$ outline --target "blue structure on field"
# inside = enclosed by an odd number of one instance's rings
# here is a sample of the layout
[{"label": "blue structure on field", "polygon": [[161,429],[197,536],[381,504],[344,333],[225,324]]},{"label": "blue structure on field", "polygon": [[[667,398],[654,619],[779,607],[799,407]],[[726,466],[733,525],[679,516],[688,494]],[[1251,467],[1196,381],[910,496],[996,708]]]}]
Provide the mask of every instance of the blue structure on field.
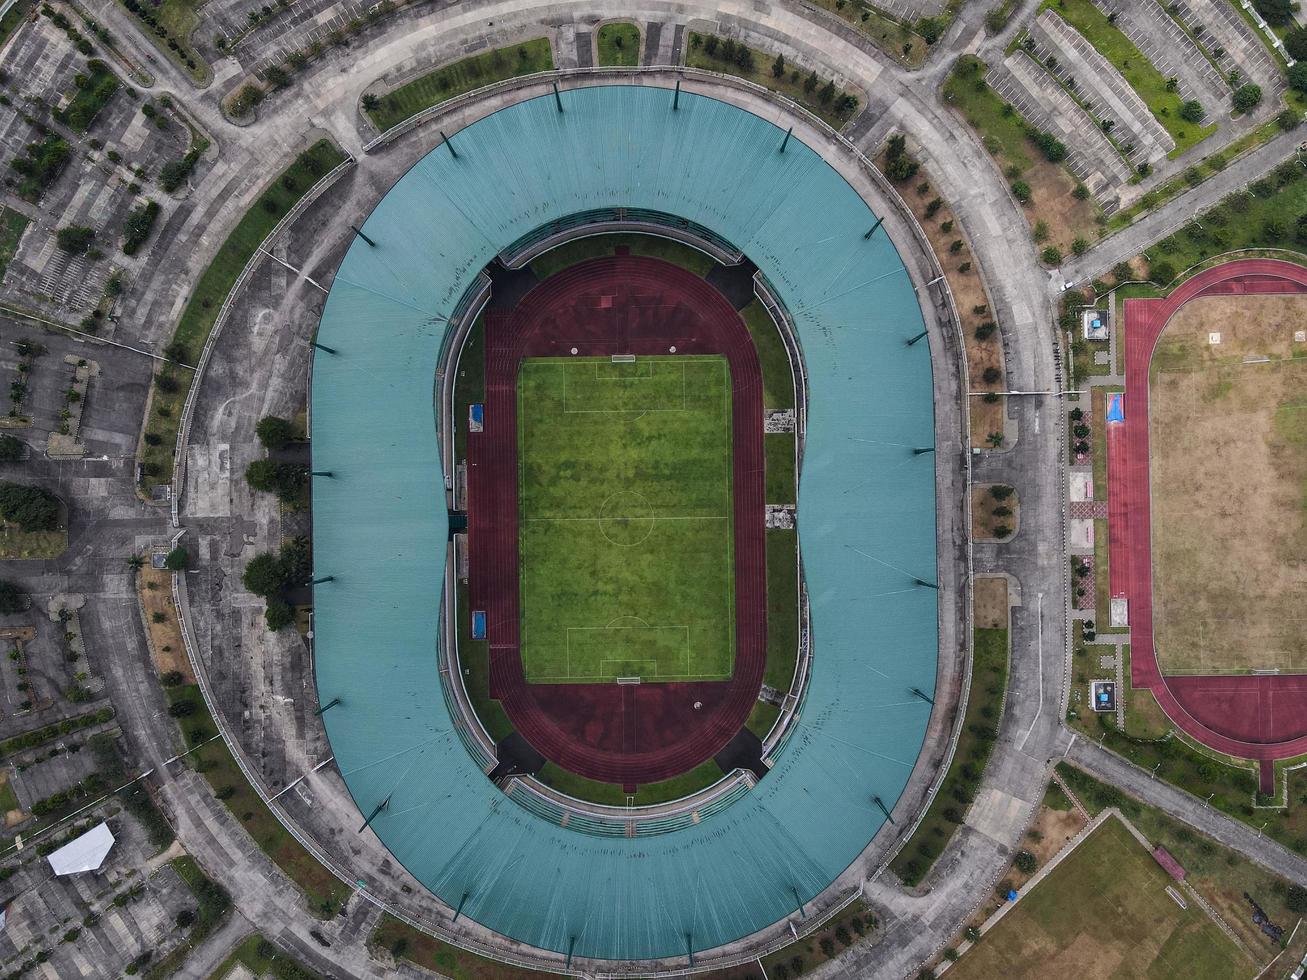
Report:
[{"label": "blue structure on field", "polygon": [[[362,229],[376,246],[355,241],[338,271],[323,314],[318,338],[339,353],[316,358],[312,377],[313,461],[336,475],[313,485],[315,567],[334,571],[334,583],[316,594],[315,655],[319,690],[344,701],[324,717],[336,761],[361,813],[398,861],[460,914],[525,944],[578,957],[625,960],[684,956],[741,938],[784,918],[822,891],[857,857],[885,820],[918,758],[927,724],[935,682],[937,618],[934,457],[911,452],[935,444],[929,346],[905,343],[925,329],[912,284],[888,235],[864,236],[877,218],[840,175],[804,144],[758,116],[707,97],[649,87],[603,86],[564,92],[561,114],[552,94],[504,108],[457,133],[458,156],[440,149],[421,159],[380,202]],[[432,383],[450,316],[484,265],[508,244],[577,212],[617,206],[674,214],[731,242],[757,264],[794,319],[809,375],[809,413],[800,497],[801,543],[812,618],[813,665],[801,716],[766,780],[698,823],[650,838],[599,837],[551,823],[522,808],[488,780],[461,742],[442,696],[437,647],[448,530]]]}]

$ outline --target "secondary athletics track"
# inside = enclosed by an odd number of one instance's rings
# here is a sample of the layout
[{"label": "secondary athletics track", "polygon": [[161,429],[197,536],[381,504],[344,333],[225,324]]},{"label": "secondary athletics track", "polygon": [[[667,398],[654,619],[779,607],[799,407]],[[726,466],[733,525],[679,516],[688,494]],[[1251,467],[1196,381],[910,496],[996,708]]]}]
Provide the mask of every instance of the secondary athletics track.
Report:
[{"label": "secondary athletics track", "polygon": [[[469,592],[473,608],[486,610],[490,657],[490,695],[499,700],[516,729],[546,758],[584,777],[633,787],[679,775],[718,753],[745,723],[760,690],[766,655],[766,575],[761,370],[756,350],[744,322],[719,292],[695,274],[657,259],[622,256],[589,260],[562,271],[534,289],[511,311],[486,313],[485,429],[468,437],[469,541]],[[519,645],[520,632],[516,396],[518,367],[523,357],[620,354],[667,355],[673,345],[680,354],[724,354],[731,374],[734,471],[736,646],[734,673],[729,681],[679,683],[530,685],[525,680]]]},{"label": "secondary athletics track", "polygon": [[1150,363],[1158,339],[1173,315],[1191,299],[1218,295],[1307,293],[1307,268],[1278,260],[1252,259],[1231,262],[1200,272],[1177,287],[1166,298],[1128,299],[1123,303],[1126,353],[1126,392],[1124,396],[1124,422],[1107,424],[1109,493],[1110,595],[1128,599],[1131,641],[1131,685],[1136,688],[1150,690],[1170,720],[1185,733],[1220,753],[1261,762],[1261,792],[1272,793],[1274,785],[1273,761],[1307,753],[1307,675],[1164,676],[1154,648],[1152,578],[1148,393]]}]

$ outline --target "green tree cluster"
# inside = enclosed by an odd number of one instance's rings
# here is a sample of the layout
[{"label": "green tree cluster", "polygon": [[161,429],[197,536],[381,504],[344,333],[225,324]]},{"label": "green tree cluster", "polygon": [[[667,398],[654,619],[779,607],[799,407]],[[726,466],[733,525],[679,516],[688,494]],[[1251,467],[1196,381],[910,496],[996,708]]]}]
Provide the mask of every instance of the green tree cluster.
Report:
[{"label": "green tree cluster", "polygon": [[9,482],[0,482],[0,518],[9,523],[16,525],[26,532],[54,530],[59,527],[59,499],[42,488]]}]

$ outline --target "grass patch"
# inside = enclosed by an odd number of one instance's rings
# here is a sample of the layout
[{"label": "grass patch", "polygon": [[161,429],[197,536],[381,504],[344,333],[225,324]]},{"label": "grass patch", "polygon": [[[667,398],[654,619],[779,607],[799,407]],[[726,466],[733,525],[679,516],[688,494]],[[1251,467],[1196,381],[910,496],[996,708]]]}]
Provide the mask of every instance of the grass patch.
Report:
[{"label": "grass patch", "polygon": [[68,543],[66,530],[24,532],[16,526],[5,523],[0,525],[0,560],[34,560],[51,559],[57,557],[66,550]]},{"label": "grass patch", "polygon": [[764,408],[773,409],[795,408],[794,374],[786,347],[776,324],[761,301],[755,299],[741,310],[740,314],[748,329],[758,353],[762,371]]},{"label": "grass patch", "polygon": [[518,370],[522,661],[528,683],[600,682],[634,675],[653,681],[727,679],[732,673],[735,646],[730,374],[721,356],[666,356],[619,364],[603,358],[526,358]]},{"label": "grass patch", "polygon": [[769,703],[758,701],[752,709],[745,726],[761,740],[765,740],[778,719],[780,715],[780,707]]},{"label": "grass patch", "polygon": [[1008,629],[975,629],[974,634],[974,651],[971,686],[963,726],[952,762],[935,797],[917,829],[892,862],[890,868],[905,884],[912,886],[921,882],[949,842],[973,801],[996,738],[1001,717],[998,706],[1006,686],[1008,670]]},{"label": "grass patch", "polygon": [[793,433],[764,433],[766,502],[772,504],[795,504],[795,437]]},{"label": "grass patch", "polygon": [[[259,245],[318,179],[346,159],[339,149],[326,140],[321,140],[304,152],[274,180],[236,226],[197,283],[175,329],[169,349],[190,364],[197,358],[213,327],[224,300]],[[151,391],[150,417],[145,420],[146,431],[160,437],[155,445],[144,444],[141,455],[142,483],[146,490],[171,480],[174,449],[181,410],[194,375],[188,370],[166,371],[176,381],[175,390],[166,393],[156,383]]]},{"label": "grass patch", "polygon": [[909,68],[920,68],[928,55],[930,46],[925,39],[908,25],[864,3],[859,2],[851,3],[834,0],[809,0],[815,5],[839,17],[867,36],[882,51]]},{"label": "grass patch", "polygon": [[452,98],[502,80],[551,70],[555,66],[548,38],[543,37],[479,53],[421,75],[381,97],[375,108],[365,110],[372,123],[383,132],[418,113]]},{"label": "grass patch", "polygon": [[268,941],[261,935],[257,933],[245,938],[210,976],[208,980],[224,980],[238,965],[243,966],[255,977],[279,980],[319,980],[323,975],[309,969]]},{"label": "grass patch", "polygon": [[351,891],[292,837],[248,782],[222,739],[207,741],[219,732],[197,685],[180,685],[164,689],[171,706],[183,701],[192,703],[193,711],[177,720],[188,745],[205,744],[187,757],[188,763],[202,775],[264,853],[304,891],[310,910],[324,919],[334,916]]},{"label": "grass patch", "polygon": [[1192,903],[1185,910],[1165,895],[1171,879],[1120,820],[1112,819],[1103,823],[1012,909],[1009,914],[949,971],[960,978],[1017,978],[1046,976],[1050,965],[1078,956],[1078,950],[1093,948],[1095,959],[1102,963],[1131,963],[1130,976],[1205,978],[1213,980],[1252,976],[1252,965],[1200,907]]},{"label": "grass patch", "polygon": [[492,698],[489,693],[489,645],[487,640],[471,640],[470,605],[466,586],[461,584],[457,591],[458,601],[459,662],[464,671],[464,681],[469,700],[491,739],[497,743],[512,732],[514,728],[499,700]]},{"label": "grass patch", "polygon": [[802,105],[834,129],[839,130],[856,115],[860,102],[858,95],[850,90],[841,91],[817,78],[816,73],[788,63],[779,75],[772,74],[776,65],[775,56],[728,39],[691,32],[686,57],[687,66],[738,76],[774,91]]},{"label": "grass patch", "polygon": [[1167,156],[1174,159],[1216,131],[1217,123],[1207,125],[1188,123],[1181,118],[1180,113],[1183,102],[1178,92],[1168,91],[1167,81],[1127,36],[1120,30],[1089,0],[1044,0],[1039,10],[1050,9],[1069,23],[1086,38],[1092,46],[1116,68],[1146,104],[1152,114],[1174,139],[1177,146]]},{"label": "grass patch", "polygon": [[1058,783],[1050,780],[1041,805],[1062,812],[1072,810],[1074,805]]},{"label": "grass patch", "polygon": [[670,262],[704,278],[718,264],[710,256],[691,246],[675,240],[652,235],[633,233],[595,235],[570,241],[549,250],[530,262],[528,267],[542,281],[571,266],[590,259],[615,255],[617,247],[626,247],[632,255],[661,259]]},{"label": "grass patch", "polygon": [[[1238,158],[1269,141],[1283,131],[1274,119],[1267,123],[1235,140],[1217,152],[1194,164],[1192,168],[1200,178],[1207,178],[1223,170]],[[1195,184],[1193,177],[1186,171],[1144,194],[1130,207],[1119,210],[1108,219],[1107,228],[1109,232],[1129,226],[1140,216],[1192,189]]]},{"label": "grass patch", "polygon": [[16,31],[21,23],[25,21],[32,10],[32,4],[27,0],[19,0],[0,20],[0,48],[4,45]]},{"label": "grass patch", "polygon": [[1116,787],[1102,783],[1066,762],[1060,762],[1056,770],[1093,815],[1108,806],[1117,806],[1151,843],[1163,845],[1188,871],[1187,881],[1210,903],[1250,948],[1258,950],[1263,962],[1279,951],[1251,922],[1251,910],[1243,897],[1244,891],[1253,896],[1276,924],[1291,928],[1298,917],[1286,905],[1287,882],[1157,809],[1141,804]]},{"label": "grass patch", "polygon": [[63,110],[55,112],[55,118],[77,132],[86,132],[99,114],[118,90],[120,83],[117,77],[102,60],[92,58],[87,64],[87,74],[77,76],[76,86],[77,90],[69,104]]},{"label": "grass patch", "polygon": [[6,772],[2,782],[0,782],[0,816],[11,811],[20,809],[20,804],[12,785],[7,772]]},{"label": "grass patch", "polygon": [[634,23],[622,22],[605,24],[600,27],[597,36],[597,61],[599,66],[633,67],[637,65],[639,60],[640,30]]},{"label": "grass patch", "polygon": [[795,671],[799,636],[798,580],[797,557],[798,540],[797,531],[790,529],[768,529],[765,533],[767,560],[767,654],[763,683],[785,693],[789,691]]},{"label": "grass patch", "polygon": [[196,81],[203,82],[209,77],[209,67],[197,50],[191,46],[190,40],[198,22],[198,9],[205,0],[121,0],[124,6],[145,24],[141,32],[168,58],[192,76]]},{"label": "grass patch", "polygon": [[162,980],[176,972],[189,955],[194,947],[199,945],[221,926],[231,911],[231,898],[226,890],[211,880],[191,857],[187,855],[173,859],[170,864],[192,893],[197,903],[197,916],[185,943],[157,962],[144,974],[147,980]]},{"label": "grass patch", "polygon": [[[547,763],[536,776],[542,783],[575,798],[612,806],[627,806],[628,798],[621,784],[601,782],[575,774],[551,762]],[[711,785],[723,776],[722,769],[710,758],[694,769],[663,781],[638,785],[633,798],[633,805],[640,806],[650,805],[676,800]]]}]

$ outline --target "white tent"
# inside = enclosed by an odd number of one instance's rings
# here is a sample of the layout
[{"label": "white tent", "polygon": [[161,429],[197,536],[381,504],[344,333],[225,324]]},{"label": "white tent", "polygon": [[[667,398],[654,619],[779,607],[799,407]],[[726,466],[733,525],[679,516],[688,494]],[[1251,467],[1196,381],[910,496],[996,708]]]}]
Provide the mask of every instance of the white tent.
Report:
[{"label": "white tent", "polygon": [[55,875],[60,876],[98,870],[116,841],[107,824],[103,822],[47,856]]}]

